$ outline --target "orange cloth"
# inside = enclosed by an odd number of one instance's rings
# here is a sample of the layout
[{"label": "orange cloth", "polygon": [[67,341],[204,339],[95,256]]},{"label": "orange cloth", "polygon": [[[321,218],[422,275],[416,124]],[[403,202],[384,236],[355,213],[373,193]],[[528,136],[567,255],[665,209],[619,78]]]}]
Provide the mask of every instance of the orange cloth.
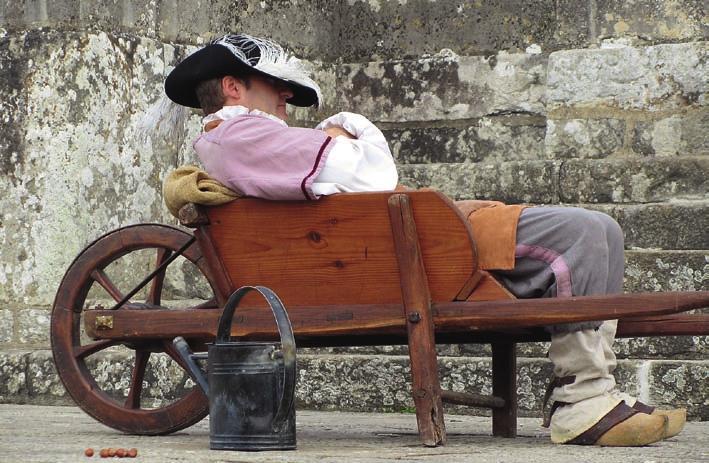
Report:
[{"label": "orange cloth", "polygon": [[520,214],[526,206],[520,205],[506,205],[502,202],[496,201],[466,200],[462,201],[456,201],[456,205],[467,218],[472,228],[478,254],[479,266],[485,270],[508,270],[513,268],[515,263],[516,231]]}]

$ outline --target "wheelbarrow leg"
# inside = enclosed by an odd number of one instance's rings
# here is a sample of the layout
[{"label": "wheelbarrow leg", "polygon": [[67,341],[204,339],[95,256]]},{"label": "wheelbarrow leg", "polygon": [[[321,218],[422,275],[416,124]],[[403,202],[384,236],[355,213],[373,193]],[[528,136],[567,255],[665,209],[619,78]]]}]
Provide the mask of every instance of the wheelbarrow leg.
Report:
[{"label": "wheelbarrow leg", "polygon": [[493,394],[493,395],[504,399],[506,405],[501,408],[493,408],[493,436],[513,438],[517,436],[517,414],[516,365],[516,356],[515,343],[507,342],[505,343],[492,343]]},{"label": "wheelbarrow leg", "polygon": [[424,445],[429,446],[445,445],[446,441],[444,416],[439,379],[432,313],[431,312],[430,294],[411,206],[408,196],[401,194],[389,197],[389,211],[398,262],[403,302],[407,327],[412,379],[413,399],[415,404],[419,434]]}]

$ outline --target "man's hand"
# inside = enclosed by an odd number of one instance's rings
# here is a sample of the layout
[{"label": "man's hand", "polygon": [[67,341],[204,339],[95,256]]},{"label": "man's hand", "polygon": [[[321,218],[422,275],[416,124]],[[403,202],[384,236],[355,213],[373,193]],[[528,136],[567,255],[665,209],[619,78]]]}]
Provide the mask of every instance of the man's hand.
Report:
[{"label": "man's hand", "polygon": [[355,139],[357,138],[341,127],[335,126],[328,128],[324,130],[327,134],[333,138],[335,138],[338,136],[344,136],[347,138],[351,139]]}]

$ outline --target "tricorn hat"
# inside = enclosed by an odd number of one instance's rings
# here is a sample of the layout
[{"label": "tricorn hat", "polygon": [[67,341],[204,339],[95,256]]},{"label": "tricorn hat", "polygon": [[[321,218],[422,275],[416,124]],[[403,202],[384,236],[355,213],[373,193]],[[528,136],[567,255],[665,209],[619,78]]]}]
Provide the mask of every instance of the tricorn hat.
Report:
[{"label": "tricorn hat", "polygon": [[171,71],[165,82],[165,93],[174,103],[194,108],[201,108],[195,91],[199,83],[209,79],[232,75],[237,77],[248,75],[260,75],[272,78],[288,86],[293,91],[293,97],[287,100],[289,104],[306,107],[319,104],[322,98],[319,86],[311,78],[300,60],[286,53],[281,46],[270,40],[258,38],[243,34],[229,34],[213,40],[206,46],[188,56]]}]

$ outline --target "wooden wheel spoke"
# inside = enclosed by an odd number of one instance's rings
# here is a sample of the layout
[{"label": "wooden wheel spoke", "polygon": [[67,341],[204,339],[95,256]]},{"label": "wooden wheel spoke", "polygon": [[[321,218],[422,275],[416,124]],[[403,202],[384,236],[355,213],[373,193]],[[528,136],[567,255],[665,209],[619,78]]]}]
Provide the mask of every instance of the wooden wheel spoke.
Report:
[{"label": "wooden wheel spoke", "polygon": [[136,409],[140,408],[140,400],[147,364],[150,356],[150,352],[145,350],[136,350],[135,362],[131,377],[130,389],[125,402],[125,407],[132,409]]},{"label": "wooden wheel spoke", "polygon": [[74,351],[74,357],[78,359],[82,359],[94,354],[102,350],[115,345],[120,342],[116,340],[102,340],[83,346],[77,347]]},{"label": "wooden wheel spoke", "polygon": [[117,302],[123,298],[123,294],[121,292],[110,279],[102,269],[94,269],[91,273],[91,277],[102,286],[113,299]]},{"label": "wooden wheel spoke", "polygon": [[[154,305],[159,306],[161,302],[161,296],[165,275],[165,269],[160,272],[153,278],[146,302]],[[159,248],[157,252],[155,269],[159,267],[169,259],[173,252],[171,250],[164,248]]]}]

